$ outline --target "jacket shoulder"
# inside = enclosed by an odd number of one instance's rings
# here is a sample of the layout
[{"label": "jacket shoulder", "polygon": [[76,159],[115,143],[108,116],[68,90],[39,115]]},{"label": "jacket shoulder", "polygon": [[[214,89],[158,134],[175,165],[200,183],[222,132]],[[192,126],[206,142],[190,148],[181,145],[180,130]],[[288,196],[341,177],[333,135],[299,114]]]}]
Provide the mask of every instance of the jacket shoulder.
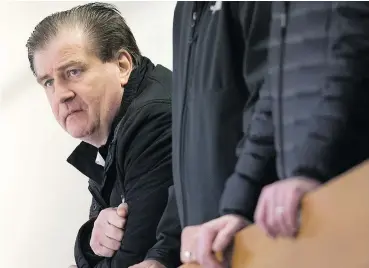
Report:
[{"label": "jacket shoulder", "polygon": [[135,98],[129,106],[125,115],[119,123],[114,136],[118,143],[119,147],[124,146],[125,148],[133,146],[133,143],[138,140],[136,139],[137,135],[141,136],[142,132],[146,133],[147,135],[154,131],[165,122],[165,126],[170,130],[171,126],[171,115],[172,111],[171,102],[172,74],[170,70],[158,64],[151,72],[143,82],[143,89],[139,95],[135,97]]},{"label": "jacket shoulder", "polygon": [[142,109],[142,107],[150,103],[167,102],[171,102],[172,82],[172,72],[164,66],[157,65],[154,70],[150,73],[143,83],[144,83],[142,92],[135,98],[130,106],[130,110]]}]

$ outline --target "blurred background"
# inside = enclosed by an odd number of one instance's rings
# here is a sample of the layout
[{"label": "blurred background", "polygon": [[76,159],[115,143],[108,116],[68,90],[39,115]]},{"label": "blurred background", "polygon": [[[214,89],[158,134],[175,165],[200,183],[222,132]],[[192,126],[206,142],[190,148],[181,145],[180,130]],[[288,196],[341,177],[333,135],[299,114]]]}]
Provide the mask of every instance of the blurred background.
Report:
[{"label": "blurred background", "polygon": [[[73,251],[75,238],[79,228],[88,218],[88,212],[91,199],[86,178],[65,161],[78,142],[66,134],[53,118],[52,114],[42,88],[38,85],[29,68],[25,44],[31,32],[38,22],[51,13],[67,9],[87,2],[37,2],[1,2],[0,20],[0,172],[0,267],[9,268],[65,268],[74,263]],[[172,69],[172,22],[175,2],[111,2],[119,8],[133,32],[143,55],[148,56],[155,64],[159,63]]]}]

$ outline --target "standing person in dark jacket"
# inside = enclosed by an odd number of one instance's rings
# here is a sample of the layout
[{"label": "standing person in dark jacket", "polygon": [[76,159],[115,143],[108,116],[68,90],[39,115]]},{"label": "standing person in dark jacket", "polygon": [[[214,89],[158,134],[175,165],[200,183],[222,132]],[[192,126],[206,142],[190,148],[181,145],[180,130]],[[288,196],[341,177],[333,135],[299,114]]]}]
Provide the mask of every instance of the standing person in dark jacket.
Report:
[{"label": "standing person in dark jacket", "polygon": [[[211,252],[222,250],[229,244],[236,230],[229,232],[230,227],[229,214],[239,215],[252,221],[254,215],[256,223],[272,236],[293,236],[298,228],[298,208],[303,195],[315,189],[325,182],[365,160],[369,155],[369,22],[369,3],[362,2],[273,2],[271,28],[268,56],[268,69],[265,82],[260,91],[260,97],[255,106],[251,127],[233,174],[227,181],[221,202],[221,212],[224,216],[203,225],[199,234],[199,246],[192,255],[205,267],[220,267],[214,260]],[[273,161],[277,168],[279,181],[269,184],[266,168]]]},{"label": "standing person in dark jacket", "polygon": [[[264,43],[269,32],[270,2],[245,2],[178,2],[174,13],[173,42],[173,93],[172,97],[173,113],[173,167],[175,192],[163,217],[163,222],[173,222],[171,228],[166,228],[170,224],[159,225],[158,234],[159,241],[148,253],[147,258],[159,260],[163,263],[169,263],[180,238],[181,229],[187,226],[198,225],[219,217],[219,202],[227,179],[233,172],[237,160],[236,149],[238,143],[242,149],[244,135],[247,131],[251,113],[260,87],[263,82],[263,71],[266,61],[266,47]],[[248,224],[243,217],[230,215],[231,230],[239,230]],[[135,268],[156,267],[153,260],[138,264]],[[268,170],[268,179],[274,179],[276,175],[272,165]],[[192,248],[183,248],[182,256],[184,260],[191,252]]]},{"label": "standing person in dark jacket", "polygon": [[[45,90],[55,118],[65,131],[82,142],[68,159],[70,163],[90,178],[90,190],[94,198],[91,210],[91,219],[80,228],[75,246],[75,259],[78,267],[121,268],[127,267],[143,260],[148,249],[156,243],[155,231],[167,203],[168,189],[172,184],[171,139],[171,72],[162,66],[156,66],[148,59],[141,55],[133,35],[117,9],[112,5],[100,3],[90,3],[69,10],[52,14],[38,24],[27,43],[28,53],[31,69]],[[114,208],[121,204],[123,198],[125,203],[118,211]]]}]

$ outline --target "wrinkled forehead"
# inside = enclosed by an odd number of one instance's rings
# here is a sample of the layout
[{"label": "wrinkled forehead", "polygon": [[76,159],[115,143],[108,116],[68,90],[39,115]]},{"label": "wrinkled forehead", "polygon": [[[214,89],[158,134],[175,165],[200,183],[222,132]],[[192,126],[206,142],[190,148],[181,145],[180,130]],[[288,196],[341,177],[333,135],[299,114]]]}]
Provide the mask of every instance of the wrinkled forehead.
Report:
[{"label": "wrinkled forehead", "polygon": [[58,67],[58,66],[66,64],[70,61],[76,61],[83,62],[88,60],[88,56],[91,55],[86,36],[80,31],[74,30],[76,31],[64,31],[60,32],[57,36],[53,37],[50,41],[41,48],[35,51],[34,56],[34,65],[36,74],[38,77],[46,75],[51,75]]}]

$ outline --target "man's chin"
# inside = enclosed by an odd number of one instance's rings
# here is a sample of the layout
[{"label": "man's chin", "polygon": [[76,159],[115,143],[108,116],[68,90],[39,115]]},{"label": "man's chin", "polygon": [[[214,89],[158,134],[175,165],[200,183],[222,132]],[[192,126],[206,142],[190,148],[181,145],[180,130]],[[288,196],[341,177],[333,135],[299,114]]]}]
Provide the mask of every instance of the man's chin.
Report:
[{"label": "man's chin", "polygon": [[70,132],[68,130],[68,134],[72,137],[76,139],[77,139],[84,140],[82,139],[86,136],[80,133]]},{"label": "man's chin", "polygon": [[74,138],[84,140],[82,139],[86,137],[89,136],[87,131],[83,129],[75,127],[67,127],[66,131],[67,131],[68,134]]}]

